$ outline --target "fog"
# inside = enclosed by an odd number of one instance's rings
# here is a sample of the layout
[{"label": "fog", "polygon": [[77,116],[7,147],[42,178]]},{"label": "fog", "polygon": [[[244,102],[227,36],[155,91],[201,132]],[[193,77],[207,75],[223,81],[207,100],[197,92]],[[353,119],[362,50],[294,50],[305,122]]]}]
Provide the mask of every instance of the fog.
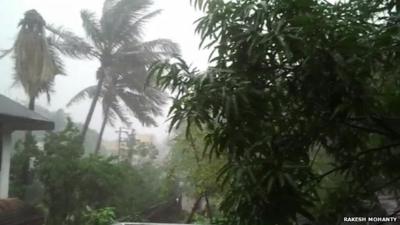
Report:
[{"label": "fog", "polygon": [[[80,9],[88,9],[94,11],[100,16],[103,0],[84,0],[86,1],[71,0],[0,0],[1,5],[0,12],[0,25],[1,29],[0,38],[0,49],[6,49],[11,47],[18,31],[17,25],[26,10],[35,9],[43,16],[47,23],[62,26],[67,29],[72,31],[80,36],[85,37],[81,24],[80,13]],[[195,25],[194,21],[201,16],[201,12],[195,11],[188,0],[155,0],[154,8],[163,10],[162,14],[152,20],[148,24],[145,29],[145,40],[150,40],[158,38],[168,38],[179,44],[182,50],[182,55],[184,59],[201,69],[206,68],[208,55],[207,51],[199,50],[198,46],[199,42],[199,37],[194,34]],[[83,88],[96,83],[95,75],[98,65],[97,60],[74,60],[69,58],[63,57],[66,72],[66,76],[57,76],[54,88],[55,92],[52,96],[50,104],[43,95],[38,99],[37,104],[43,106],[52,111],[62,109],[69,113],[72,119],[76,122],[83,122],[87,113],[89,105],[89,101],[84,101],[71,107],[67,108],[66,105],[71,98]],[[7,57],[0,60],[0,93],[20,102],[26,104],[27,98],[23,91],[20,87],[14,85],[13,76],[13,63],[11,57]],[[133,126],[139,134],[152,134],[156,136],[156,144],[163,143],[167,136],[167,131],[166,116],[157,119],[160,127],[150,128],[142,127],[139,123],[135,122]],[[102,118],[101,111],[97,110],[91,124],[91,128],[99,130]],[[107,127],[104,136],[106,140],[114,140],[116,137],[115,128]]]}]

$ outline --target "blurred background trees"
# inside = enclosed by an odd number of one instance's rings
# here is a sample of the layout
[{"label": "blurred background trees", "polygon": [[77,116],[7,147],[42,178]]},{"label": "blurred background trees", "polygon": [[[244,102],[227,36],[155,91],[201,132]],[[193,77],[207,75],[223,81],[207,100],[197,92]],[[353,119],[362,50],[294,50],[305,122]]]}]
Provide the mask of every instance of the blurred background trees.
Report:
[{"label": "blurred background trees", "polygon": [[[175,187],[170,185],[162,165],[157,165],[154,160],[148,161],[144,164],[133,164],[126,161],[121,161],[116,157],[106,157],[95,155],[84,156],[84,150],[81,144],[79,130],[70,121],[62,132],[46,134],[42,150],[38,147],[34,138],[18,143],[18,147],[12,162],[11,196],[24,198],[47,211],[47,224],[83,224],[86,220],[84,214],[88,209],[103,209],[111,206],[118,219],[134,221],[146,220],[146,210],[159,203],[170,199]],[[28,157],[32,163],[30,168],[34,185],[29,187],[18,181],[22,178],[23,169],[19,161]],[[24,188],[31,188],[32,195],[26,198]]]}]

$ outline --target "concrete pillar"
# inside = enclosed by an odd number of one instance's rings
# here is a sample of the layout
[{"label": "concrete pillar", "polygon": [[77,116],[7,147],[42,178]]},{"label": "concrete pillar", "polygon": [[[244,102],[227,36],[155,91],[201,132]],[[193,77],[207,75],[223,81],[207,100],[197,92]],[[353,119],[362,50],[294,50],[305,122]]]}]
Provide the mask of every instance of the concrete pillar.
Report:
[{"label": "concrete pillar", "polygon": [[8,198],[9,186],[10,163],[11,157],[12,146],[11,139],[11,132],[3,129],[1,133],[2,135],[0,136],[2,139],[1,143],[2,143],[1,155],[0,186],[0,197],[1,199]]}]

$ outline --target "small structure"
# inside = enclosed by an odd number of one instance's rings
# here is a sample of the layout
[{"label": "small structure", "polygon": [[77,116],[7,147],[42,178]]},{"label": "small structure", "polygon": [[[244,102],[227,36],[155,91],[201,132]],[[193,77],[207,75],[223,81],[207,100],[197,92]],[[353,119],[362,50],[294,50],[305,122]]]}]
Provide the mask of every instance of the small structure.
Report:
[{"label": "small structure", "polygon": [[0,199],[8,198],[9,182],[10,162],[12,149],[11,142],[11,135],[13,131],[18,131],[53,130],[55,124],[37,113],[28,109],[20,104],[0,94],[0,153],[1,151],[0,158]]}]

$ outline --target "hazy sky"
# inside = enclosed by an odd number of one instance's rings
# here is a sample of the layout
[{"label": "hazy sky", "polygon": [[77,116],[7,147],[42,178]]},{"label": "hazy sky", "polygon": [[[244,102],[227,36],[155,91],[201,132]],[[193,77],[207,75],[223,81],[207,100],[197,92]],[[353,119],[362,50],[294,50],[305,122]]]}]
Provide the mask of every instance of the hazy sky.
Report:
[{"label": "hazy sky", "polygon": [[[1,30],[0,37],[0,49],[6,49],[12,46],[18,31],[17,25],[26,10],[35,9],[43,16],[47,23],[57,25],[61,25],[83,37],[86,36],[81,28],[80,9],[88,9],[94,11],[100,16],[103,0],[0,0],[0,26]],[[194,33],[195,26],[193,22],[202,15],[200,12],[194,10],[190,5],[189,0],[154,0],[154,8],[163,10],[162,14],[152,20],[147,26],[145,30],[146,35],[145,39],[148,40],[159,38],[168,38],[178,43],[181,47],[183,57],[189,62],[202,69],[206,68],[208,55],[206,51],[198,50],[199,39]],[[64,105],[80,90],[87,86],[95,84],[95,72],[98,66],[98,62],[86,60],[74,60],[64,57],[65,68],[67,76],[57,76],[55,86],[55,92],[49,105],[43,95],[37,103],[46,107],[50,110],[56,110],[62,108],[69,113],[74,121],[82,122],[87,114],[89,105],[89,101],[85,101],[80,104],[68,108]],[[11,56],[0,60],[0,93],[20,102],[26,102],[27,98],[20,87],[12,87],[13,81],[12,77],[13,71],[13,65]],[[155,133],[160,139],[164,139],[166,135],[166,129],[165,118],[159,118],[160,127],[156,128],[144,128],[139,125],[134,125],[139,133]],[[94,119],[91,125],[92,128],[99,129],[101,121],[101,112],[97,111]],[[105,136],[108,139],[115,139],[115,128],[108,127]]]}]

